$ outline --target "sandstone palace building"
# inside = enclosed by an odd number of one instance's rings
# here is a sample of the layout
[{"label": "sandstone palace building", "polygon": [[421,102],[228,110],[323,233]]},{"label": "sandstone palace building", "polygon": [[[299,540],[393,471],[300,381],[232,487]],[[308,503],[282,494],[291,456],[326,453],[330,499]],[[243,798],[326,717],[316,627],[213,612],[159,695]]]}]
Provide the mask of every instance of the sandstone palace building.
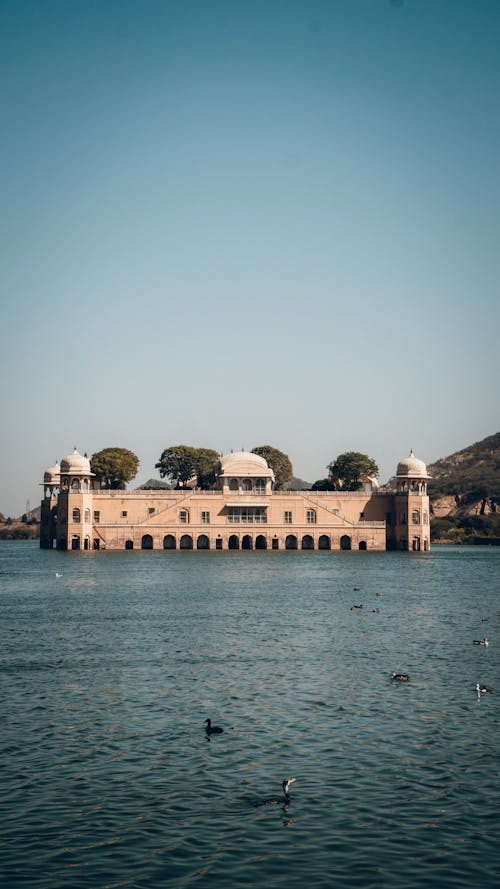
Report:
[{"label": "sandstone palace building", "polygon": [[231,453],[222,458],[217,490],[185,489],[175,490],[101,490],[91,470],[90,460],[76,450],[44,473],[40,547],[67,550],[217,550],[240,549],[305,550],[354,550],[383,551],[387,549],[425,551],[429,549],[430,536],[426,465],[412,453],[397,464],[395,491],[380,491],[374,478],[363,479],[360,491],[275,491],[273,471],[262,457],[247,451]]}]

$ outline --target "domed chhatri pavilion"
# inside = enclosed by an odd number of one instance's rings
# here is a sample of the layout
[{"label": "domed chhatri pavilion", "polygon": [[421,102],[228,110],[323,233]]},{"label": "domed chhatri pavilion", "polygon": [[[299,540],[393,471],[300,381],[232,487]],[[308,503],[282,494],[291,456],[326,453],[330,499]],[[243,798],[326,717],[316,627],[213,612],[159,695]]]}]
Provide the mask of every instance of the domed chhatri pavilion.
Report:
[{"label": "domed chhatri pavilion", "polygon": [[375,478],[364,479],[360,491],[274,491],[274,472],[262,457],[244,450],[222,457],[217,489],[209,491],[186,488],[178,490],[102,490],[91,469],[90,460],[75,450],[44,472],[40,547],[76,550],[120,550],[124,549],[187,550],[267,549],[280,550],[394,550],[427,551],[430,537],[426,465],[412,453],[397,464],[396,491],[381,491]]}]

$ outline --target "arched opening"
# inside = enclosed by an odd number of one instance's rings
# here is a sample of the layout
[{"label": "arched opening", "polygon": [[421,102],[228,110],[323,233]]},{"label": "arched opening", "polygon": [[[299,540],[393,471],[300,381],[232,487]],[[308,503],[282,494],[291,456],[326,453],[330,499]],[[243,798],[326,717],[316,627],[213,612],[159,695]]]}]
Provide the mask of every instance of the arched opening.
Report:
[{"label": "arched opening", "polygon": [[185,534],[181,536],[180,543],[180,549],[190,550],[193,549],[193,540],[191,535]]},{"label": "arched opening", "polygon": [[164,536],[163,543],[163,548],[166,550],[176,550],[176,540],[173,534],[169,534]]},{"label": "arched opening", "polygon": [[252,536],[247,534],[243,536],[242,541],[242,549],[247,550],[251,550],[253,547]]},{"label": "arched opening", "polygon": [[81,517],[80,509],[75,507],[72,511],[72,519],[73,523],[80,523]]},{"label": "arched opening", "polygon": [[413,551],[420,551],[421,546],[420,545],[420,537],[416,536],[414,538],[413,536],[412,547]]},{"label": "arched opening", "polygon": [[367,549],[367,545],[366,541],[360,541],[359,544],[359,550],[362,551],[366,551]]},{"label": "arched opening", "polygon": [[141,545],[141,549],[150,550],[148,549],[153,549],[153,539],[151,535],[150,534],[146,534],[142,536]]},{"label": "arched opening", "polygon": [[287,535],[285,542],[285,549],[294,550],[298,549],[297,548],[297,538],[295,535],[289,534],[291,535]]},{"label": "arched opening", "polygon": [[125,541],[125,549],[127,550],[131,550],[135,547],[134,546],[133,540],[129,539]]},{"label": "arched opening", "polygon": [[312,536],[310,535],[305,535],[302,537],[301,546],[302,550],[313,550],[314,548],[314,541]]},{"label": "arched opening", "polygon": [[255,483],[255,488],[256,492],[261,494],[265,493],[265,488],[266,484],[265,479],[261,478],[258,478]]},{"label": "arched opening", "polygon": [[79,535],[73,535],[72,538],[71,545],[71,549],[74,550],[79,550],[80,548],[80,539]]},{"label": "arched opening", "polygon": [[87,551],[90,549],[90,539],[87,535],[84,539],[84,550]]},{"label": "arched opening", "polygon": [[210,549],[210,542],[208,536],[204,534],[200,534],[197,539],[197,549],[199,550],[201,549],[206,550]]},{"label": "arched opening", "polygon": [[328,535],[321,535],[319,538],[318,545],[318,549],[323,550],[330,550],[331,548],[331,543],[330,539]]},{"label": "arched opening", "polygon": [[255,549],[267,549],[267,541],[265,536],[263,535],[258,535],[256,538],[255,545]]},{"label": "arched opening", "polygon": [[71,491],[76,492],[80,491],[80,483],[78,479],[73,479],[71,483]]},{"label": "arched opening", "polygon": [[351,550],[351,537],[347,535],[343,535],[340,539],[340,546],[341,550]]},{"label": "arched opening", "polygon": [[229,483],[229,487],[230,491],[238,491],[239,487],[237,479],[230,479]]},{"label": "arched opening", "polygon": [[252,481],[249,479],[243,479],[242,484],[242,490],[245,492],[251,492],[252,490]]},{"label": "arched opening", "polygon": [[234,535],[230,535],[228,542],[228,549],[235,550],[239,549],[239,539],[237,535],[233,534]]}]

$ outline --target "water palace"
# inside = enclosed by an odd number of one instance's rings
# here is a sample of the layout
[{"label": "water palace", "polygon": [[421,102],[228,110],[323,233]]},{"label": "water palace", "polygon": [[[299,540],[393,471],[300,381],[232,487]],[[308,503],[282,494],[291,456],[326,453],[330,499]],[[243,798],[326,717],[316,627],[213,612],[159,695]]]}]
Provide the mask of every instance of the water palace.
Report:
[{"label": "water palace", "polygon": [[274,491],[274,473],[263,457],[244,451],[231,453],[222,458],[217,489],[208,491],[197,488],[174,490],[103,490],[91,470],[90,460],[76,450],[44,473],[40,547],[64,550],[209,550],[248,549],[297,550],[388,550],[427,551],[430,546],[429,508],[426,465],[412,453],[396,465],[396,491],[380,491],[375,478],[364,478],[360,491]]}]

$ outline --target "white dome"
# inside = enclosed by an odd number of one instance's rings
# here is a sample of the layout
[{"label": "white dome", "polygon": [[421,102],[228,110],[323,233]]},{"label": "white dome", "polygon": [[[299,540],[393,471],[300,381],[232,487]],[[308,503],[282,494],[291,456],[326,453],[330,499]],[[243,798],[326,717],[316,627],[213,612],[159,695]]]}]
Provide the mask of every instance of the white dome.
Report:
[{"label": "white dome", "polygon": [[47,469],[44,474],[44,484],[55,485],[59,485],[60,481],[60,464],[56,461],[55,465]]},{"label": "white dome", "polygon": [[398,463],[396,475],[398,477],[425,478],[425,479],[429,478],[427,471],[426,464],[414,455],[413,451],[411,451],[408,457],[402,460]]},{"label": "white dome", "polygon": [[61,460],[60,473],[68,475],[80,476],[83,475],[92,475],[90,465],[90,461],[87,457],[80,454],[75,447],[74,451],[72,453]]},{"label": "white dome", "polygon": [[228,454],[221,459],[221,476],[248,477],[262,477],[274,479],[274,473],[264,458],[251,452],[241,451]]}]

